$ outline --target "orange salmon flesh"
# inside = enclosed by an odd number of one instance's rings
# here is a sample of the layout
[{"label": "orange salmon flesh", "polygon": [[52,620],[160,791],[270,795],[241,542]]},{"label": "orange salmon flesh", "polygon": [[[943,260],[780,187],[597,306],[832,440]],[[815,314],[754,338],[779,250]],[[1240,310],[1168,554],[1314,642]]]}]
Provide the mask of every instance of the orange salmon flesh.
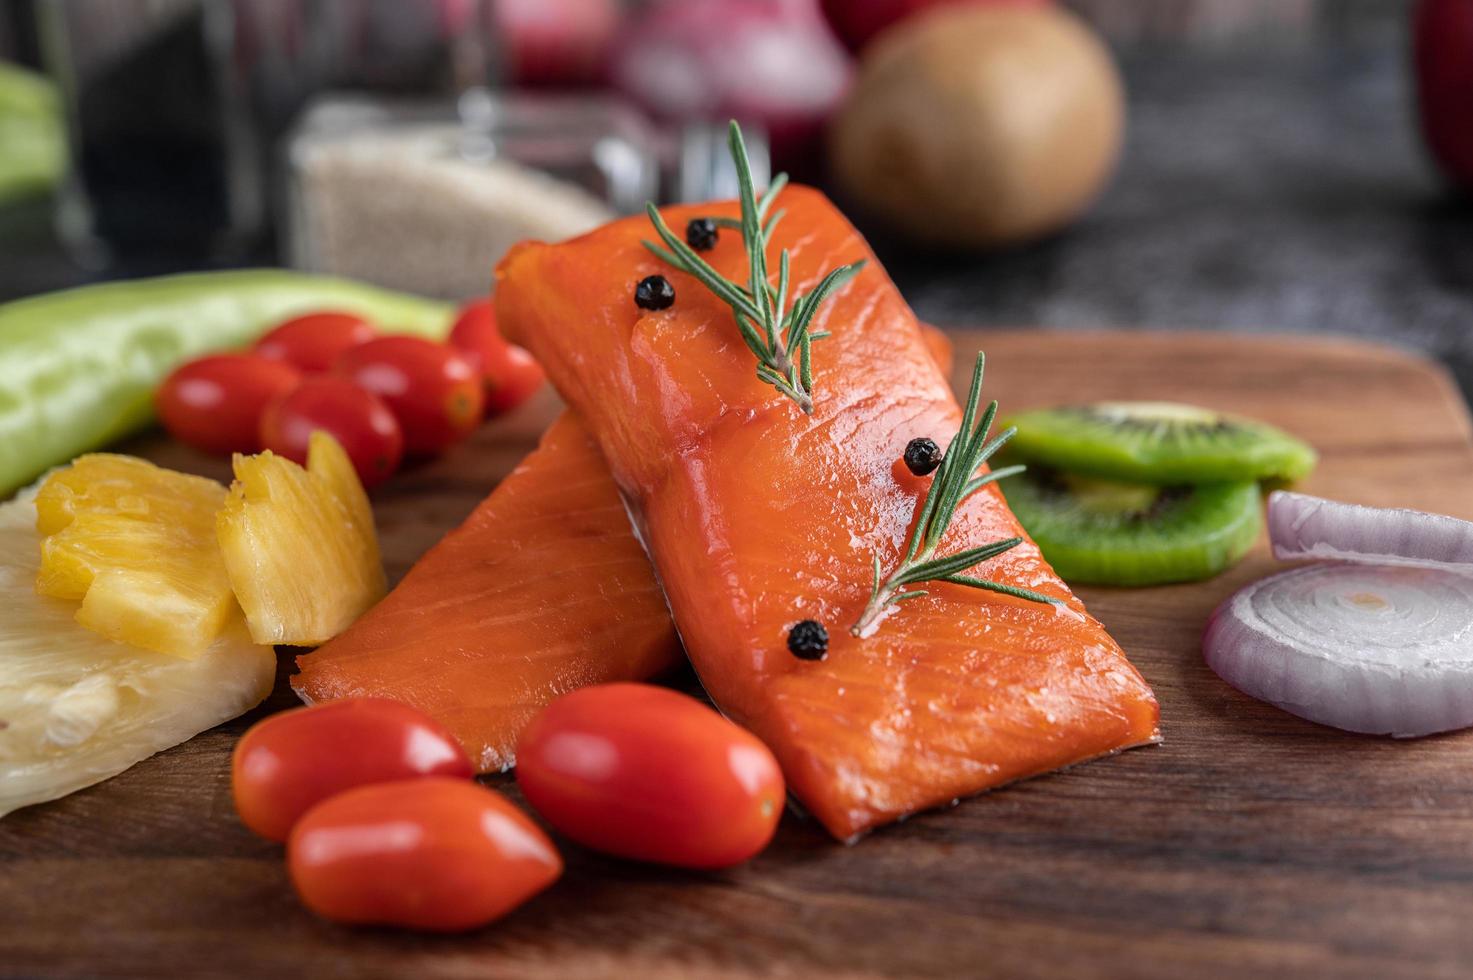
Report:
[{"label": "orange salmon flesh", "polygon": [[[928,353],[919,325],[859,235],[820,193],[790,186],[777,204],[787,211],[771,249],[790,249],[793,287],[802,293],[834,266],[867,257],[867,268],[823,305],[812,327],[833,334],[814,345],[815,411],[811,418],[757,377],[728,308],[696,281],[664,264],[640,244],[654,233],[645,217],[624,219],[561,245],[523,244],[498,269],[497,319],[510,340],[529,348],[593,436],[638,527],[693,665],[717,706],[763,739],[777,754],[795,796],[837,837],[846,839],[907,814],[1012,781],[1157,739],[1158,706],[1149,688],[1108,634],[1045,562],[992,484],[959,506],[939,555],[1019,535],[1025,543],[977,567],[973,574],[1056,596],[1058,607],[945,584],[897,609],[866,639],[848,634],[869,597],[873,554],[888,571],[898,562],[928,479],[911,476],[900,460],[906,442],[922,434],[946,445],[962,415],[950,387]],[[786,650],[787,630],[802,618],[824,622],[832,639],[824,661],[801,661]],[[633,303],[634,283],[651,274],[665,275],[675,287],[676,303],[664,311],[644,311]],[[725,230],[707,259],[729,279],[746,279],[746,258],[739,235]],[[664,215],[678,229],[694,216],[736,216],[735,203],[669,208]]]},{"label": "orange salmon flesh", "polygon": [[388,596],[334,640],[297,660],[300,671],[291,681],[296,693],[311,702],[354,696],[382,696],[406,702],[435,717],[457,737],[482,772],[506,769],[514,763],[516,740],[538,710],[562,694],[590,684],[646,679],[676,667],[682,655],[664,600],[601,456],[578,420],[565,413],[544,435],[540,444],[463,523],[426,554]]},{"label": "orange salmon flesh", "polygon": [[[646,680],[677,667],[683,656],[666,605],[599,450],[576,417],[565,412],[546,432],[539,445],[441,545],[427,553],[388,598],[328,645],[297,660],[301,672],[291,680],[300,697],[313,702],[353,696],[387,697],[407,702],[436,718],[456,736],[482,772],[514,766],[516,742],[536,711],[568,691],[588,684]],[[567,580],[554,573],[578,569],[595,581],[602,602],[568,602]],[[938,365],[950,372],[953,348],[943,331],[924,325],[927,347]],[[527,610],[527,622],[543,632],[527,634],[507,608]]]}]

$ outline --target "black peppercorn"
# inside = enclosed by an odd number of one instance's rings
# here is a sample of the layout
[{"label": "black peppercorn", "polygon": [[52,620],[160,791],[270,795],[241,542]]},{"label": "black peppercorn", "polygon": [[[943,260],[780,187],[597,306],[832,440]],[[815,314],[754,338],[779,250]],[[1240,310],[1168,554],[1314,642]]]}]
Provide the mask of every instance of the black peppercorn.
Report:
[{"label": "black peppercorn", "polygon": [[929,438],[921,437],[910,440],[906,446],[903,456],[906,465],[912,474],[919,476],[925,476],[936,470],[943,461],[943,452],[936,442]]},{"label": "black peppercorn", "polygon": [[789,651],[796,657],[806,660],[822,660],[826,657],[829,637],[826,628],[819,622],[812,620],[802,620],[790,628],[787,641]]},{"label": "black peppercorn", "polygon": [[675,290],[666,278],[660,275],[652,275],[641,280],[636,286],[635,295],[636,306],[649,310],[661,310],[669,308],[675,300]]},{"label": "black peppercorn", "polygon": [[686,228],[686,241],[691,248],[700,251],[707,251],[713,248],[717,241],[719,232],[715,221],[710,218],[694,218],[689,221]]}]

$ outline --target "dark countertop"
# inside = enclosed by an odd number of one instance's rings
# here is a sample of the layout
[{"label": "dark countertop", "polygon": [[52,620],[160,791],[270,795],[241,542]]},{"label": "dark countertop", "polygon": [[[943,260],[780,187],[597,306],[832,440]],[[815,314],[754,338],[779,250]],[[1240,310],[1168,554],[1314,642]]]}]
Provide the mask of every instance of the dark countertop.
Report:
[{"label": "dark countertop", "polygon": [[[1454,371],[1465,393],[1473,395],[1473,205],[1449,193],[1420,148],[1407,68],[1408,44],[1399,15],[1363,29],[1284,44],[1147,45],[1121,55],[1131,101],[1127,147],[1117,176],[1092,211],[1072,229],[1047,241],[989,254],[922,254],[870,228],[881,256],[920,316],[942,324],[1211,329],[1342,333],[1384,341],[1433,354]],[[35,205],[0,217],[0,300],[87,280],[51,243],[45,210]],[[126,275],[166,270],[137,267]]]},{"label": "dark countertop", "polygon": [[1129,134],[1119,173],[1094,210],[1073,228],[1051,240],[993,255],[916,255],[880,237],[880,255],[920,315],[937,323],[1335,332],[1370,338],[1431,353],[1453,369],[1465,393],[1473,396],[1473,205],[1449,192],[1422,150],[1407,67],[1407,42],[1399,32],[1360,42],[1279,51],[1151,51],[1128,55],[1123,63],[1130,95]]}]

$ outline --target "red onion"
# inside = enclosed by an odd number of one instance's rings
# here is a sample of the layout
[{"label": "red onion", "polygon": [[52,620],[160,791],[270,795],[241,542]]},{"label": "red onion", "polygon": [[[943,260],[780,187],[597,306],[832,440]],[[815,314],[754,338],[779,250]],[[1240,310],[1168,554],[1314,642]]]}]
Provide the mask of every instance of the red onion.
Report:
[{"label": "red onion", "polygon": [[492,0],[490,14],[508,82],[521,85],[578,85],[601,78],[623,15],[618,0]]},{"label": "red onion", "polygon": [[1206,662],[1225,681],[1244,692],[1306,719],[1350,731],[1410,737],[1473,726],[1473,575],[1446,567],[1318,563],[1278,574],[1246,586],[1217,608],[1209,621],[1203,643]]},{"label": "red onion", "polygon": [[[985,0],[822,0],[822,8],[834,32],[853,51],[858,52],[875,36],[885,31],[890,25],[917,15],[931,8],[952,4],[985,2]],[[1038,5],[1050,0],[989,0],[994,3],[1018,3]]]},{"label": "red onion", "polygon": [[1332,501],[1299,493],[1276,491],[1268,499],[1268,527],[1275,556],[1282,560],[1323,559],[1384,564],[1435,564],[1458,566],[1473,571],[1473,523],[1446,516],[1411,510],[1382,508]]},{"label": "red onion", "polygon": [[729,117],[760,124],[768,130],[775,153],[780,159],[813,136],[845,93],[852,73],[848,58],[825,25],[814,0],[662,0],[626,25],[615,50],[611,75],[616,86],[664,120],[725,122]]}]

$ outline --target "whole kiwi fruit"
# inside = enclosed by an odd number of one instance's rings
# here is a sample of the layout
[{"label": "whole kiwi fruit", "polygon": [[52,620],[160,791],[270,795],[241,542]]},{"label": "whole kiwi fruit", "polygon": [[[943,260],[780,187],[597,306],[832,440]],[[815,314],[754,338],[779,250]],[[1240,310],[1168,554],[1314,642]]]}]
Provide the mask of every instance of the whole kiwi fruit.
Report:
[{"label": "whole kiwi fruit", "polygon": [[940,7],[898,24],[875,39],[862,61],[857,81],[830,129],[830,156],[839,187],[857,204],[923,244],[968,247],[990,246],[1041,237],[1066,225],[1088,206],[1112,172],[1120,150],[1125,114],[1122,83],[1104,44],[1075,16],[1053,5],[965,4]]}]

